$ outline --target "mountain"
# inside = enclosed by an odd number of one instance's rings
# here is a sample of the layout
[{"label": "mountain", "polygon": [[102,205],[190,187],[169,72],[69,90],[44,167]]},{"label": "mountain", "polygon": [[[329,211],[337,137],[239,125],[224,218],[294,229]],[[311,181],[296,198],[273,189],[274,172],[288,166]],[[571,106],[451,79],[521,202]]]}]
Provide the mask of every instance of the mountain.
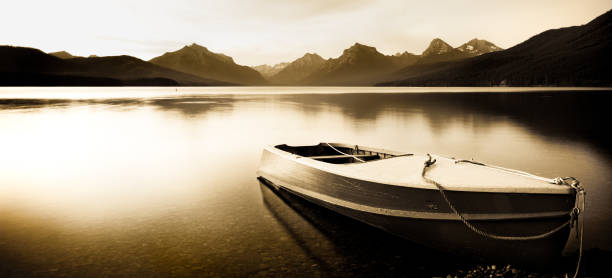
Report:
[{"label": "mountain", "polygon": [[393,64],[390,58],[377,51],[376,48],[357,43],[343,51],[342,55],[337,58],[327,60],[322,67],[303,80],[307,85],[356,85],[367,84],[376,75],[389,71]]},{"label": "mountain", "polygon": [[281,63],[279,63],[272,66],[265,64],[252,67],[254,69],[260,73],[264,78],[269,78],[282,70],[291,63],[285,62]]},{"label": "mountain", "polygon": [[476,56],[492,52],[503,50],[491,42],[484,40],[480,40],[475,38],[457,48],[460,51],[464,53],[468,53]]},{"label": "mountain", "polygon": [[421,56],[410,53],[406,51],[402,53],[397,53],[393,56],[394,64],[395,62],[398,66],[403,67],[409,66],[417,63],[419,60]]},{"label": "mountain", "polygon": [[[403,68],[434,64],[450,61],[455,61],[502,49],[487,41],[474,39],[458,48],[454,48],[439,38],[435,38],[421,55],[404,52],[390,56],[380,53],[375,48],[357,43],[343,51],[342,55],[334,59],[330,59],[315,67],[308,67],[309,71],[288,66],[270,79],[274,84],[327,85],[371,85],[384,80],[391,80],[388,76],[395,76],[394,72]],[[290,78],[286,78],[284,73],[291,70]]]},{"label": "mountain", "polygon": [[373,47],[357,43],[343,51],[342,55],[334,59],[329,59],[317,70],[302,80],[299,84],[312,85],[344,85],[348,86],[363,85],[371,85],[383,75],[398,69],[405,65],[404,63],[410,61],[409,52],[404,56],[388,56],[379,52]]},{"label": "mountain", "polygon": [[121,86],[126,85],[151,86],[202,85],[227,85],[227,83],[206,79],[158,66],[131,56],[113,56],[105,57],[61,59],[36,49],[22,47],[0,46],[0,85],[7,86],[45,86],[49,85],[56,86]]},{"label": "mountain", "polygon": [[269,78],[273,84],[279,84],[288,85],[297,84],[303,81],[307,77],[313,73],[321,68],[326,61],[316,53],[306,53],[305,55],[295,60],[286,66],[281,70],[277,73]]},{"label": "mountain", "polygon": [[421,64],[436,63],[461,59],[467,58],[468,54],[460,51],[454,48],[439,38],[434,38],[430,43],[427,49],[423,51],[416,64]]},{"label": "mountain", "polygon": [[178,71],[187,73],[208,79],[212,79],[232,83],[246,85],[260,85],[268,83],[260,73],[250,67],[238,65],[234,62],[232,58],[223,54],[211,52],[207,48],[194,43],[179,50],[172,52],[168,52],[149,61],[154,64]]},{"label": "mountain", "polygon": [[529,86],[612,86],[612,23],[612,9],[585,25],[549,30],[539,34],[509,49],[488,53],[463,60],[436,64],[408,66],[394,74],[395,81],[381,83],[381,85],[420,86],[487,86],[494,85]]},{"label": "mountain", "polygon": [[422,54],[419,60],[414,64],[424,64],[437,63],[456,60],[464,59],[491,52],[503,50],[492,43],[484,40],[473,39],[456,48],[454,48],[439,38],[433,39],[428,47]]},{"label": "mountain", "polygon": [[56,57],[62,59],[69,59],[78,57],[80,56],[74,56],[69,53],[65,51],[57,51],[59,52],[54,52],[48,53],[48,54]]},{"label": "mountain", "polygon": [[423,51],[422,56],[425,57],[437,55],[443,55],[455,52],[457,51],[451,46],[442,40],[438,38],[434,38],[430,43],[427,49]]}]

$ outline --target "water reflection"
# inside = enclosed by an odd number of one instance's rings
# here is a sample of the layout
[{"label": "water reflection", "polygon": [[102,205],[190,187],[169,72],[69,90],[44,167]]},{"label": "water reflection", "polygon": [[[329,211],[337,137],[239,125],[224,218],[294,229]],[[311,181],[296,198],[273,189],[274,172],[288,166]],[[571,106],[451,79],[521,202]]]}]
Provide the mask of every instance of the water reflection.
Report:
[{"label": "water reflection", "polygon": [[0,99],[0,110],[9,110],[61,108],[67,108],[71,106],[104,105],[125,108],[136,108],[140,106],[152,106],[165,111],[176,111],[188,116],[197,116],[208,112],[213,109],[231,109],[235,99],[225,97],[211,96],[182,96],[180,97],[170,97],[148,98],[144,99],[136,98],[94,99],[32,99],[28,98],[20,99]]},{"label": "water reflection", "polygon": [[269,211],[301,249],[317,264],[326,275],[352,277],[362,275],[372,275],[385,277],[402,276],[409,272],[411,276],[420,276],[441,275],[456,269],[459,264],[474,263],[467,260],[449,255],[412,243],[312,204],[283,190],[276,190],[273,186],[260,179],[260,185],[264,204]]},{"label": "water reflection", "polygon": [[195,95],[178,95],[151,98],[65,99],[0,98],[0,110],[63,107],[78,105],[138,106],[149,105],[168,111],[177,111],[186,115],[196,116],[206,113],[212,109],[231,110],[236,103],[259,102],[275,102],[290,105],[294,108],[313,115],[334,109],[354,122],[362,121],[373,122],[383,115],[395,114],[399,117],[422,115],[428,121],[428,125],[437,132],[442,132],[456,120],[477,129],[484,129],[500,120],[512,120],[545,137],[583,142],[596,145],[601,151],[612,152],[610,136],[599,128],[607,124],[607,104],[612,101],[612,95],[606,91],[587,92],[575,91],[547,91],[527,93],[453,93],[399,94],[395,93],[323,94],[255,95],[234,95],[230,96],[216,95],[201,96]]},{"label": "water reflection", "polygon": [[73,101],[64,99],[18,99],[20,98],[12,99],[0,99],[0,110],[29,109],[35,108],[54,107],[61,107],[69,105]]},{"label": "water reflection", "polygon": [[182,97],[180,98],[159,98],[151,100],[149,104],[153,105],[160,109],[170,111],[177,111],[188,116],[199,116],[212,110],[231,110],[235,101],[231,98],[225,97]]},{"label": "water reflection", "polygon": [[[612,159],[609,136],[601,132],[607,125],[606,106],[610,101],[609,92],[449,93],[371,94],[377,88],[369,88],[359,94],[351,94],[351,88],[326,88],[324,92],[341,94],[300,94],[294,87],[289,95],[269,88],[231,88],[231,94],[213,94],[213,89],[192,89],[188,95],[150,89],[139,89],[138,94],[124,94],[123,89],[107,88],[88,95],[81,87],[78,97],[28,97],[27,90],[22,97],[0,97],[0,145],[4,146],[0,160],[0,272],[15,277],[40,276],[165,276],[332,275],[387,274],[391,276],[412,273],[427,275],[444,274],[429,264],[440,255],[371,228],[286,196],[279,196],[254,180],[263,145],[279,143],[307,144],[325,141],[344,141],[416,153],[428,152],[477,160],[523,170],[550,177],[570,175],[579,177],[587,190],[586,247],[611,250],[612,216]],[[454,259],[444,259],[444,270],[456,266]],[[413,257],[407,250],[418,250],[419,256]],[[110,89],[110,97],[102,97]]]},{"label": "water reflection", "polygon": [[607,106],[612,100],[611,92],[580,92],[549,91],[547,92],[519,93],[460,93],[396,94],[367,94],[289,95],[277,96],[280,100],[296,104],[309,113],[317,113],[334,106],[344,115],[357,120],[374,121],[384,114],[394,113],[401,117],[416,115],[424,115],[432,129],[442,132],[454,121],[459,121],[478,129],[485,129],[501,120],[513,120],[531,131],[550,138],[574,140],[597,145],[602,151],[611,152],[610,135],[600,132],[600,128],[607,125]]}]

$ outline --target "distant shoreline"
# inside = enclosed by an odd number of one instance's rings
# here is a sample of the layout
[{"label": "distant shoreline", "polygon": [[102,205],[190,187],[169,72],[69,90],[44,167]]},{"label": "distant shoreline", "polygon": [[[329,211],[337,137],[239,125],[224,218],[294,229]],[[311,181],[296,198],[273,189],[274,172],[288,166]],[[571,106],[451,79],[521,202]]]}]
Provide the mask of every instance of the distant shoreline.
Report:
[{"label": "distant shoreline", "polygon": [[132,86],[116,87],[103,86],[89,87],[79,87],[75,86],[67,87],[56,86],[38,87],[0,87],[0,105],[9,105],[17,100],[53,100],[66,99],[70,100],[115,99],[158,98],[200,96],[226,96],[289,95],[392,95],[451,95],[455,94],[467,96],[489,94],[493,95],[514,94],[540,94],[544,96],[555,94],[561,95],[566,94],[606,94],[612,91],[612,87],[372,87],[306,86],[302,87],[294,86],[239,86],[175,87],[171,86],[141,87]]}]

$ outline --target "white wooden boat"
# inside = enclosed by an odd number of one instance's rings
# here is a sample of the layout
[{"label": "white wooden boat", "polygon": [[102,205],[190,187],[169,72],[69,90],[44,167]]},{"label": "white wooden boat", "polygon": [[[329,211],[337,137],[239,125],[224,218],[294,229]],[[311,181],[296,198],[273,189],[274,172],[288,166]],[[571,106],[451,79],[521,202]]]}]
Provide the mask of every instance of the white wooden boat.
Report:
[{"label": "white wooden boat", "polygon": [[285,145],[269,146],[264,149],[257,175],[275,188],[287,191],[317,204],[405,238],[442,250],[484,258],[513,261],[552,260],[560,255],[568,239],[572,225],[579,215],[577,196],[584,191],[574,178],[549,179],[522,172],[470,161],[428,155],[416,155],[393,151],[338,143],[321,143],[308,146],[291,146]]}]

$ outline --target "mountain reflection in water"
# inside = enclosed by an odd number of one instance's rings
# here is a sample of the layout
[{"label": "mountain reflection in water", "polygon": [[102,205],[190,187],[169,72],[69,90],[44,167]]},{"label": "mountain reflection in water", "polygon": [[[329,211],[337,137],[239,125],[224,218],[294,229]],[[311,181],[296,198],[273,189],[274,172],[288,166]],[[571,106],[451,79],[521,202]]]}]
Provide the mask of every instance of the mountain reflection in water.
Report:
[{"label": "mountain reflection in water", "polygon": [[[0,144],[4,147],[0,161],[0,277],[56,276],[81,277],[132,276],[248,276],[267,275],[372,276],[377,275],[404,276],[408,273],[438,276],[472,264],[414,244],[288,196],[280,197],[254,179],[262,148],[269,143],[308,144],[327,141],[348,142],[414,153],[437,153],[522,170],[549,177],[576,176],[587,190],[585,247],[593,254],[595,248],[612,251],[612,205],[612,148],[607,130],[609,91],[553,91],[494,88],[460,92],[453,88],[423,88],[424,94],[413,88],[185,88],[181,94],[167,88],[0,88]],[[586,257],[585,269],[593,269],[599,256]],[[567,250],[572,252],[576,247],[573,236]]]}]

